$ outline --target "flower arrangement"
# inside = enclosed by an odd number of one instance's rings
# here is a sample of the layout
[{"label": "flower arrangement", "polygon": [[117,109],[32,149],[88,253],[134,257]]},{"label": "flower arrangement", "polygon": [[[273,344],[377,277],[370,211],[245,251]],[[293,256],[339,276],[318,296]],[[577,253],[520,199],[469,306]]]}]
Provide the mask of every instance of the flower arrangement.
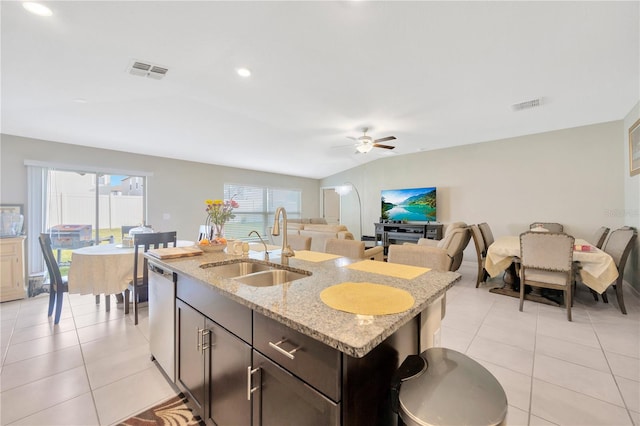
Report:
[{"label": "flower arrangement", "polygon": [[[228,200],[224,201],[219,199],[213,200],[209,199],[205,200],[207,217],[206,225],[210,227],[210,234],[207,243],[226,244],[226,240],[223,236],[224,224],[235,217],[233,213],[233,209],[238,208],[239,204],[232,197]],[[199,243],[204,244],[203,239]]]}]

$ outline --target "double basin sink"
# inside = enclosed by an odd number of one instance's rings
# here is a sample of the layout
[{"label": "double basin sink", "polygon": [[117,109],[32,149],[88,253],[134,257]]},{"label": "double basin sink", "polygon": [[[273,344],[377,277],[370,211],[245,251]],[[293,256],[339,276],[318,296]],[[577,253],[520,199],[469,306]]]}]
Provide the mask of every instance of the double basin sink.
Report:
[{"label": "double basin sink", "polygon": [[227,278],[234,279],[244,284],[256,287],[267,287],[286,283],[310,276],[311,272],[299,269],[289,267],[274,263],[252,259],[235,259],[230,261],[214,263],[206,263],[199,266],[204,269],[212,269],[213,273],[223,278]]}]

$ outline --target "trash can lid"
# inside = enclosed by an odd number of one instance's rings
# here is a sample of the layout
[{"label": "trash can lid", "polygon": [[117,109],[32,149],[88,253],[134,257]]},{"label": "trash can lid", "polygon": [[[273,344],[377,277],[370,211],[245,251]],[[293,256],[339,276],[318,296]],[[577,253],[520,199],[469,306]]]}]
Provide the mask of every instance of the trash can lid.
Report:
[{"label": "trash can lid", "polygon": [[507,412],[507,399],[503,388],[493,375],[480,364],[462,353],[446,348],[430,348],[420,355],[427,360],[428,365],[424,373],[403,382],[399,391],[400,416],[407,425],[448,425],[498,425],[504,422]]}]

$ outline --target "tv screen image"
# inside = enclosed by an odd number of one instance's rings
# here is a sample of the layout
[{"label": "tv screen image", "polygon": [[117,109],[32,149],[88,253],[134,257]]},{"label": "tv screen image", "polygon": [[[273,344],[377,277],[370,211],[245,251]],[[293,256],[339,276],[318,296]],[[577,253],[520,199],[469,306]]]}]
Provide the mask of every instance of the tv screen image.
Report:
[{"label": "tv screen image", "polygon": [[436,221],[436,187],[425,187],[423,188],[415,188],[388,190],[381,190],[381,220],[407,221]]}]

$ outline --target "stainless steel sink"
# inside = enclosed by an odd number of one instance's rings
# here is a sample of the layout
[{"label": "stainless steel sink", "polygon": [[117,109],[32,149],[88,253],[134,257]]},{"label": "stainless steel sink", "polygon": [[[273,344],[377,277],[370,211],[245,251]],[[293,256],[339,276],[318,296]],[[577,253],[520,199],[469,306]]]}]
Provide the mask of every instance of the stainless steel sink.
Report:
[{"label": "stainless steel sink", "polygon": [[241,262],[229,263],[216,266],[215,264],[208,264],[200,266],[203,268],[211,268],[213,273],[224,278],[233,278],[262,271],[267,271],[273,268],[270,264],[242,261]]},{"label": "stainless steel sink", "polygon": [[199,266],[204,269],[210,269],[214,274],[224,278],[229,278],[234,279],[244,284],[256,287],[265,287],[277,285],[303,278],[311,275],[311,272],[306,271],[259,260],[245,259],[239,260],[227,263],[206,263]]},{"label": "stainless steel sink", "polygon": [[258,272],[247,275],[236,277],[235,279],[241,283],[256,287],[267,287],[286,283],[310,276],[312,274],[306,271],[296,272],[290,270],[280,269],[265,270],[267,271]]}]

